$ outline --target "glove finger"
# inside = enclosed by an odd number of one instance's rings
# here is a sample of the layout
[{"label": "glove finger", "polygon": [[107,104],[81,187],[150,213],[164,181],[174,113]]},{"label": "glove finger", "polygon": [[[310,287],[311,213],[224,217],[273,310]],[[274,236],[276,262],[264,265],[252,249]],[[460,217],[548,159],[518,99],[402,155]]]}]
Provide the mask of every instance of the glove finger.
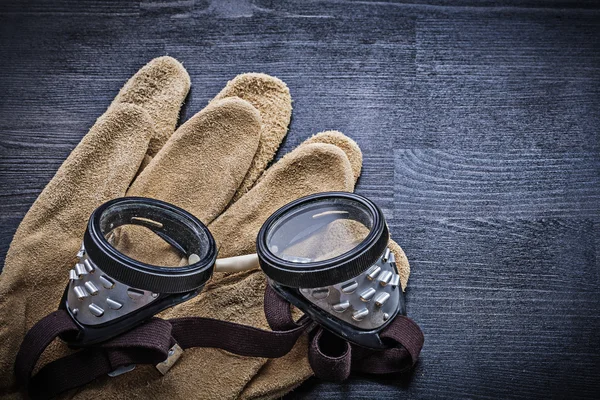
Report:
[{"label": "glove finger", "polygon": [[285,156],[268,170],[258,184],[208,226],[220,247],[219,258],[251,253],[255,251],[256,236],[262,224],[277,209],[294,200],[310,194],[326,191],[352,191],[354,186],[354,178],[349,160],[345,154],[339,147],[329,144],[317,143],[300,146]]},{"label": "glove finger", "polygon": [[11,382],[13,378],[11,372],[17,349],[26,331],[40,318],[56,308],[68,279],[68,271],[74,265],[88,218],[93,210],[106,201],[124,195],[146,152],[150,137],[154,134],[151,120],[147,112],[136,106],[124,104],[114,108],[99,118],[91,129],[58,170],[54,177],[42,192],[20,224],[9,249],[0,284],[0,336],[1,349],[0,364],[0,382]]},{"label": "glove finger", "polygon": [[[257,149],[260,136],[261,120],[258,111],[247,102],[238,98],[233,97],[213,102],[179,128],[163,148],[135,180],[127,194],[131,196],[141,196],[154,198],[174,204],[190,212],[206,224],[210,222],[225,209],[245,175]],[[165,265],[178,265],[181,257],[167,244],[145,229],[137,227],[128,227],[121,231],[116,245],[124,253],[141,261]]]},{"label": "glove finger", "polygon": [[[358,145],[352,140],[338,131],[326,131],[317,134],[306,140],[303,144],[318,143],[326,143],[333,144],[339,147],[346,153],[351,164],[355,179],[356,181],[360,175],[362,167],[362,154]],[[410,266],[407,258],[403,250],[394,240],[390,239],[389,245],[390,249],[394,254],[396,258],[396,264],[400,276],[401,286],[405,291],[410,273]]]},{"label": "glove finger", "polygon": [[148,158],[144,162],[144,167],[149,161],[162,147],[173,133],[177,122],[181,106],[190,89],[190,77],[181,63],[171,57],[163,56],[152,60],[138,71],[123,87],[110,106],[109,110],[122,104],[134,104],[146,110],[154,123],[155,132],[148,147]]},{"label": "glove finger", "polygon": [[396,260],[395,262],[397,267],[400,278],[401,286],[404,292],[406,288],[410,273],[410,266],[407,258],[403,250],[394,240],[390,239],[388,246],[394,255]]},{"label": "glove finger", "polygon": [[[169,154],[166,159],[178,159],[187,165],[207,164],[213,168],[204,168],[199,172],[210,171],[211,178],[226,177],[232,175],[226,170],[217,168],[221,163],[226,167],[236,169],[233,175],[237,178],[239,174],[237,167],[243,167],[243,181],[236,182],[238,193],[248,190],[244,188],[252,184],[250,177],[260,173],[273,156],[287,130],[291,113],[291,100],[287,86],[279,79],[263,74],[242,74],[233,79],[211,102],[209,107],[219,104],[225,99],[242,98],[257,107],[263,123],[260,129],[257,145],[258,149],[254,147],[255,135],[240,137],[233,141],[215,132],[212,142],[201,137],[195,139],[190,135],[184,140],[179,140],[183,147],[188,139],[198,142],[205,141],[202,148],[195,154],[190,153],[187,159],[181,155],[186,152],[168,150]],[[194,173],[183,174],[181,170],[162,173],[163,169],[173,167],[162,163],[151,167],[160,173],[147,174],[135,183],[130,195],[134,194],[159,198],[181,206],[197,216],[206,223],[212,221],[216,215],[213,210],[219,215],[230,202],[235,201],[236,197],[229,198],[229,186],[215,185],[208,180],[197,180]],[[129,226],[117,232],[115,243],[119,249],[129,256],[145,261],[152,260],[154,264],[175,265],[184,262],[172,248],[149,233],[144,228]],[[239,143],[243,140],[248,142],[238,150],[254,148],[250,164],[246,164],[245,155],[235,160],[227,156],[225,149],[227,143]],[[203,154],[210,151],[210,156],[225,155],[214,162],[204,162],[209,159]],[[176,175],[167,189],[161,183],[169,180],[164,175]],[[194,123],[181,126],[192,131],[198,124]],[[244,133],[246,127],[239,121],[239,132]],[[224,196],[230,200],[225,203],[217,201]],[[139,189],[142,180],[146,180],[144,188]],[[158,190],[148,189],[157,183]],[[217,202],[211,199],[216,196]],[[221,140],[225,146],[219,145]],[[151,248],[150,252],[144,250]]]},{"label": "glove finger", "polygon": [[[321,143],[334,145],[340,148],[346,155],[350,163],[354,177],[355,185],[361,173],[362,165],[362,152],[356,142],[339,131],[331,130],[321,132],[305,140],[300,146],[308,144]],[[262,175],[257,181],[257,183],[261,181]]]},{"label": "glove finger", "polygon": [[338,147],[344,151],[350,162],[354,177],[356,183],[361,173],[362,165],[362,153],[359,147],[354,140],[351,139],[339,131],[331,130],[322,132],[321,132],[304,141],[303,144],[320,143],[332,144]]},{"label": "glove finger", "polygon": [[286,84],[277,78],[265,74],[255,73],[240,74],[229,82],[223,90],[217,95],[213,101],[217,101],[224,98],[235,96],[247,101],[257,108],[261,115],[263,124],[261,129],[260,142],[252,163],[243,181],[234,196],[233,201],[236,201],[251,188],[273,158],[287,132],[292,110],[291,97]]}]

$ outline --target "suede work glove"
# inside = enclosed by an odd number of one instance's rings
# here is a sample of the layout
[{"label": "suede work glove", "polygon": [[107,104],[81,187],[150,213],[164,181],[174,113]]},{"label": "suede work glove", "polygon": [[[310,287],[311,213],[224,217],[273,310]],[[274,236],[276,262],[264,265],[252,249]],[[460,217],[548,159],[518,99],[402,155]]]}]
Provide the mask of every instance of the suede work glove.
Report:
[{"label": "suede work glove", "polygon": [[[156,198],[186,209],[209,227],[217,242],[220,258],[253,253],[258,230],[271,213],[291,201],[309,194],[326,191],[352,191],[361,169],[362,156],[357,144],[339,132],[329,131],[313,136],[265,171],[286,133],[291,115],[291,98],[287,87],[281,80],[262,74],[243,74],[232,80],[205,108],[175,130],[179,111],[190,87],[189,76],[181,64],[168,56],[150,62],[128,81],[110,106],[73,151],[27,213],[11,244],[0,281],[0,393],[20,397],[12,372],[17,350],[27,330],[40,319],[57,308],[82,239],[89,216],[96,207],[113,198],[129,195]],[[141,365],[131,372],[112,378],[99,379],[62,397],[128,399],[133,398],[275,398],[288,392],[312,375],[307,356],[307,338],[303,336],[287,356],[271,360],[238,356],[219,349],[189,348],[164,377],[153,366]],[[266,280],[262,272],[257,269],[238,273],[215,273],[200,295],[159,314],[162,319],[198,315],[269,329],[262,309]],[[132,257],[159,265],[180,265],[182,261],[175,251],[159,239],[133,227],[125,227],[116,234],[115,246]],[[71,352],[63,342],[56,340],[45,352],[39,366]],[[391,242],[404,288],[410,268],[402,250]]]}]

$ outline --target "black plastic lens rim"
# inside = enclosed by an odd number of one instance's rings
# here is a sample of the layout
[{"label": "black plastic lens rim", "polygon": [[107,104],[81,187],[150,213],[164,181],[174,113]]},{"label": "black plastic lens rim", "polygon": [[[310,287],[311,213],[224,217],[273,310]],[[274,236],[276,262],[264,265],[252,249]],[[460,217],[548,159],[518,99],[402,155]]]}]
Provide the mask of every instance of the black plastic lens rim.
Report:
[{"label": "black plastic lens rim", "polygon": [[[217,254],[216,242],[206,226],[199,220],[187,211],[168,203],[154,199],[139,197],[125,197],[112,200],[100,206],[91,214],[84,237],[84,244],[87,255],[101,270],[112,278],[133,287],[158,293],[182,293],[194,290],[202,286],[211,278]],[[205,234],[208,247],[207,254],[197,262],[183,267],[162,267],[144,263],[129,257],[120,252],[109,243],[103,234],[100,221],[103,214],[118,205],[127,206],[140,206],[138,217],[144,218],[144,206],[151,206],[162,215],[163,219],[172,218],[170,213],[176,214],[180,219],[183,234],[189,234],[188,239],[201,242],[200,236]],[[161,223],[160,219],[155,215],[151,219]]]},{"label": "black plastic lens rim", "polygon": [[[382,210],[369,199],[353,193],[343,192],[324,192],[303,197],[284,206],[271,215],[263,225],[258,233],[256,247],[260,265],[264,273],[270,278],[282,285],[299,288],[314,288],[333,285],[356,277],[374,264],[385,250],[389,240],[389,233]],[[296,207],[302,204],[325,199],[347,199],[361,204],[372,214],[373,226],[365,239],[353,249],[336,257],[324,261],[307,263],[297,263],[284,260],[274,255],[267,244],[267,235],[274,223]]]}]

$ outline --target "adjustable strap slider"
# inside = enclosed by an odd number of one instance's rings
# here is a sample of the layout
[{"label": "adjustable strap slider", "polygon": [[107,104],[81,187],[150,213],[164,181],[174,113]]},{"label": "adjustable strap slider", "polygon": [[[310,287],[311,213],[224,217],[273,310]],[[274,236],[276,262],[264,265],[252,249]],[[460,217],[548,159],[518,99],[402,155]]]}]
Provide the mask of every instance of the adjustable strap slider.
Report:
[{"label": "adjustable strap slider", "polygon": [[184,352],[182,348],[176,343],[169,349],[167,358],[163,361],[155,366],[158,371],[163,375],[165,375],[178,360]]}]

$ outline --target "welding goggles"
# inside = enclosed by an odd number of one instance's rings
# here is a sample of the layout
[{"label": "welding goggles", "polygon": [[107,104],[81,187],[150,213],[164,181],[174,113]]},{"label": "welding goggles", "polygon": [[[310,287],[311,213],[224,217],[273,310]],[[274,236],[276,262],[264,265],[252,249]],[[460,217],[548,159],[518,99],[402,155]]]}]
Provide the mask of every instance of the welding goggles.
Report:
[{"label": "welding goggles", "polygon": [[[58,310],[40,320],[25,336],[15,363],[16,380],[34,397],[46,398],[83,385],[104,375],[115,376],[133,370],[137,364],[153,364],[164,375],[188,347],[214,347],[245,356],[276,358],[288,353],[303,333],[310,335],[309,361],[316,375],[325,379],[339,381],[346,379],[351,371],[390,373],[406,371],[415,364],[423,343],[423,336],[418,326],[406,316],[403,293],[393,254],[388,247],[389,232],[381,209],[369,199],[352,193],[328,192],[307,196],[284,206],[269,217],[257,235],[256,254],[217,260],[217,246],[208,228],[186,210],[158,200],[135,197],[120,198],[105,203],[92,213]],[[191,317],[166,320],[154,317],[157,313],[197,296],[215,271],[239,271],[259,266],[268,278],[264,308],[271,331],[209,318]],[[146,227],[174,248],[185,262],[183,266],[169,267],[147,264],[125,255],[114,247],[115,232],[127,224]],[[45,365],[32,377],[33,371],[42,352],[57,336],[79,351]],[[305,315],[297,321],[292,318],[290,303]]]}]

